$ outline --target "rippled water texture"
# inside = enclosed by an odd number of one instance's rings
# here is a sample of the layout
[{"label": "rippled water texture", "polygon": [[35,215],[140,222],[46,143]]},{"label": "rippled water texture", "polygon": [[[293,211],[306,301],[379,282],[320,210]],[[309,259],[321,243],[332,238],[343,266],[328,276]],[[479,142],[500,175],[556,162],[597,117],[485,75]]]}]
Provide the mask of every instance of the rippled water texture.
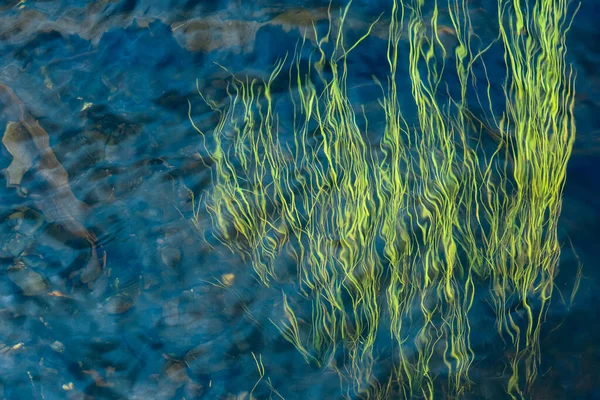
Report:
[{"label": "rippled water texture", "polygon": [[[270,386],[287,399],[336,399],[341,397],[337,375],[309,366],[268,320],[282,317],[281,297],[258,284],[249,266],[224,249],[210,249],[191,227],[192,193],[199,193],[210,184],[210,173],[201,153],[201,141],[188,120],[188,99],[197,125],[207,128],[219,121],[196,93],[196,80],[204,93],[222,100],[228,74],[216,62],[241,77],[267,78],[274,61],[292,51],[305,29],[327,22],[327,1],[58,0],[6,0],[0,3],[0,84],[4,109],[0,116],[0,133],[4,132],[0,163],[5,172],[0,183],[0,399],[247,399],[260,375],[254,355],[261,354],[266,376],[253,394],[257,399],[278,398]],[[596,0],[585,1],[569,35],[569,56],[578,73],[576,107],[578,134],[568,172],[560,234],[565,245],[557,285],[568,301],[578,258],[584,263],[584,279],[572,306],[551,308],[542,335],[543,358],[539,378],[532,392],[535,399],[600,399],[600,289],[599,285],[600,233],[600,74],[600,6]],[[352,88],[356,101],[372,109],[380,92],[370,76],[385,74],[386,23],[377,26],[352,61]],[[493,399],[506,397],[500,380],[505,368],[493,358],[502,355],[502,341],[483,331],[494,321],[484,313],[473,316],[473,333],[491,352],[479,355],[472,371],[478,383],[465,398]],[[381,12],[389,12],[389,2],[361,0],[353,3],[348,22],[351,35],[363,32]],[[486,34],[486,19],[497,10],[484,0],[471,2],[473,23]],[[33,141],[22,124],[33,126],[38,135]],[[451,47],[452,36],[442,38]],[[257,320],[248,319],[247,309]],[[224,287],[213,285],[218,278]]]}]

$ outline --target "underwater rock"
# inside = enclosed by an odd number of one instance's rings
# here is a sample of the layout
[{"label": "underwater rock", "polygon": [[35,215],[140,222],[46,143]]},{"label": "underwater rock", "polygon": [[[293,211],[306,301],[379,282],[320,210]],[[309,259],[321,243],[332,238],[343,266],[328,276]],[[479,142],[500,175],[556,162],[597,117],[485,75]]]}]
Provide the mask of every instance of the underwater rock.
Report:
[{"label": "underwater rock", "polygon": [[129,296],[117,295],[107,300],[103,308],[107,313],[112,315],[125,313],[132,308],[135,304],[134,299]]},{"label": "underwater rock", "polygon": [[32,237],[45,223],[43,216],[36,211],[27,207],[16,207],[17,210],[8,216],[8,220],[12,225],[13,230],[27,237]]},{"label": "underwater rock", "polygon": [[20,256],[32,243],[33,239],[24,236],[17,233],[18,234],[10,234],[0,235],[0,257],[5,257],[16,258]]},{"label": "underwater rock", "polygon": [[181,46],[192,52],[228,51],[234,53],[249,53],[255,49],[256,35],[259,29],[265,26],[281,27],[286,33],[298,28],[301,34],[306,34],[309,40],[314,40],[313,22],[327,20],[327,7],[317,8],[294,8],[290,9],[280,8],[262,9],[259,14],[250,19],[235,19],[230,17],[227,12],[214,14],[208,17],[204,17],[173,23],[171,27],[174,36]]},{"label": "underwater rock", "polygon": [[126,18],[115,16],[111,18],[99,12],[106,7],[106,1],[91,2],[87,8],[74,8],[55,19],[41,11],[33,9],[25,9],[17,14],[5,13],[0,19],[0,39],[12,43],[21,43],[41,32],[57,32],[63,36],[76,35],[96,45],[107,31],[117,28],[127,28],[132,26],[145,27],[155,18],[142,18],[131,15]]},{"label": "underwater rock", "polygon": [[233,283],[235,279],[235,274],[231,273],[226,273],[221,276],[221,282],[226,286],[231,286]]},{"label": "underwater rock", "polygon": [[204,393],[204,387],[200,384],[190,379],[185,385],[184,390],[184,392],[186,396],[186,398],[201,398],[201,397]]},{"label": "underwater rock", "polygon": [[[52,219],[67,222],[76,231],[81,232],[79,236],[87,231],[76,219],[85,213],[87,206],[75,198],[69,187],[68,176],[66,171],[57,159],[49,145],[49,137],[47,133],[39,124],[25,109],[24,105],[9,87],[0,83],[0,100],[5,104],[5,113],[10,120],[15,121],[25,129],[19,129],[19,141],[30,141],[33,145],[24,149],[32,152],[26,156],[30,159],[39,158],[37,171],[55,191],[44,202],[54,205],[44,207],[46,212],[51,214]],[[28,134],[25,139],[25,130]]]},{"label": "underwater rock", "polygon": [[52,350],[58,353],[61,353],[65,351],[65,345],[61,342],[59,341],[55,341],[49,345]]},{"label": "underwater rock", "polygon": [[22,178],[32,166],[35,152],[34,146],[31,142],[28,132],[20,122],[8,122],[2,141],[3,144],[7,150],[14,158],[6,169],[7,179],[7,186],[20,186]]},{"label": "underwater rock", "polygon": [[93,281],[97,279],[102,273],[102,267],[98,258],[93,255],[89,261],[86,265],[81,272],[80,278],[81,282],[85,284]]},{"label": "underwater rock", "polygon": [[168,360],[166,365],[165,372],[168,378],[173,382],[181,384],[185,382],[189,379],[187,375],[186,369],[184,364],[180,362],[172,360]]},{"label": "underwater rock", "polygon": [[181,259],[181,252],[178,248],[167,247],[161,250],[161,259],[164,264],[168,267],[173,269],[177,267],[180,263]]},{"label": "underwater rock", "polygon": [[[32,151],[28,156],[31,160],[39,159],[36,170],[52,190],[42,196],[33,199],[35,204],[44,214],[48,220],[57,222],[75,236],[85,239],[91,247],[91,255],[87,268],[97,272],[99,264],[96,247],[96,238],[94,234],[87,230],[81,222],[88,210],[88,206],[76,198],[69,186],[68,174],[58,160],[50,147],[49,135],[32,115],[28,113],[23,103],[8,86],[0,83],[0,102],[4,104],[4,113],[10,121],[16,122],[23,127],[17,132],[22,142],[24,138],[24,131],[28,132],[29,142],[33,145],[29,147],[20,147],[20,150]],[[9,145],[13,145],[9,140]]]},{"label": "underwater rock", "polygon": [[256,400],[256,398],[252,394],[247,391],[243,391],[243,392],[236,394],[238,395],[233,394],[229,394],[227,395],[226,400]]},{"label": "underwater rock", "polygon": [[[189,51],[195,52],[200,51],[210,51],[227,49],[235,53],[251,51],[254,45],[254,39],[261,24],[253,21],[224,21],[217,17],[204,18],[188,21],[183,29],[185,48]],[[172,29],[177,30],[177,24]]]},{"label": "underwater rock", "polygon": [[38,268],[44,269],[47,267],[47,263],[41,255],[35,255],[29,254],[21,257],[20,256],[20,260],[26,267],[40,269]]},{"label": "underwater rock", "polygon": [[179,316],[178,307],[179,303],[178,299],[171,299],[173,300],[166,301],[163,306],[163,310],[162,314],[165,324],[169,326],[176,326],[179,322]]},{"label": "underwater rock", "polygon": [[46,293],[49,289],[48,285],[42,276],[36,272],[26,267],[23,263],[19,261],[13,266],[8,268],[8,276],[10,280],[22,290],[25,296],[37,296]]},{"label": "underwater rock", "polygon": [[206,377],[217,373],[221,373],[228,370],[231,366],[227,359],[228,357],[223,348],[217,341],[202,344],[190,350],[185,356],[184,361],[188,366],[193,377]]}]

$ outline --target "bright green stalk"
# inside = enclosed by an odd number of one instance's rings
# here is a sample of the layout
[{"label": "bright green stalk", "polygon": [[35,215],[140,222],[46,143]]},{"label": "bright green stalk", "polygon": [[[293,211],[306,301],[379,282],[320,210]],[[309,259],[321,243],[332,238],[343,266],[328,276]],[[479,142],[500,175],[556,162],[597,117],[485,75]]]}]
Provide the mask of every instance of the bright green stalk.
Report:
[{"label": "bright green stalk", "polygon": [[[534,382],[540,355],[540,329],[551,298],[560,250],[556,233],[565,178],[575,132],[573,116],[574,78],[565,61],[565,36],[569,27],[566,0],[537,0],[533,6],[522,6],[520,0],[498,0],[499,37],[479,49],[473,43],[474,35],[466,0],[448,0],[447,14],[458,43],[453,51],[459,94],[443,93],[447,56],[453,50],[445,48],[438,33],[441,10],[434,1],[430,19],[424,18],[424,1],[414,1],[409,5],[393,0],[386,57],[390,72],[380,101],[386,125],[376,152],[367,139],[347,90],[348,56],[370,34],[373,24],[356,43],[345,44],[343,30],[350,4],[340,12],[339,27],[320,37],[315,27],[317,61],[304,67],[298,55],[288,73],[294,115],[292,139],[280,135],[281,127],[270,89],[281,74],[285,61],[279,62],[267,82],[233,80],[228,88],[229,102],[223,109],[206,100],[222,117],[212,133],[212,147],[205,146],[214,163],[212,188],[206,193],[206,207],[222,243],[251,263],[258,279],[267,286],[282,285],[277,261],[282,252],[292,255],[298,266],[297,297],[312,310],[309,323],[297,317],[301,310],[289,300],[294,293],[283,293],[283,320],[273,322],[284,337],[295,346],[307,361],[337,371],[345,382],[345,392],[374,400],[394,396],[434,398],[436,365],[446,365],[450,397],[459,397],[471,388],[469,374],[475,355],[470,343],[470,312],[475,300],[475,291],[488,284],[500,335],[507,335],[514,352],[506,391],[515,398]],[[506,67],[504,112],[498,118],[484,59],[486,51],[496,44],[504,47]],[[412,96],[417,112],[417,126],[410,127],[400,108],[397,71],[400,60],[408,62]],[[468,93],[478,78],[485,81],[491,129],[470,112]],[[374,375],[383,333],[392,339],[396,363],[386,382]],[[516,300],[524,311],[524,323],[508,310],[507,303]],[[490,149],[483,145],[485,135],[494,128],[497,147]],[[481,65],[486,77],[475,77],[474,65]],[[408,40],[408,55],[400,51],[404,40]],[[327,42],[335,45],[330,55],[325,49]],[[324,75],[326,63],[332,73]],[[320,83],[311,81],[316,74]]]}]

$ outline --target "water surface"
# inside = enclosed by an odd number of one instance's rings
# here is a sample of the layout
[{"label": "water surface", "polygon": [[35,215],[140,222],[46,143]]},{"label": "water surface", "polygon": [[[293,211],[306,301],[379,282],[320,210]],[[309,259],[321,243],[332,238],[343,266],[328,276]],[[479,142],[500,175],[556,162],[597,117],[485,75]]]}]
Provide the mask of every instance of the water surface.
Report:
[{"label": "water surface", "polygon": [[[48,136],[50,150],[67,173],[69,194],[57,189],[46,179],[54,168],[41,165],[42,153],[23,145],[19,158],[32,154],[31,167],[11,186],[6,173],[0,184],[0,399],[247,399],[259,376],[254,355],[261,355],[267,374],[253,394],[258,399],[277,397],[266,382],[286,399],[340,399],[339,380],[334,374],[307,364],[268,320],[282,317],[281,296],[259,285],[248,265],[223,248],[210,248],[191,226],[192,197],[210,185],[210,171],[203,161],[201,139],[188,120],[188,99],[197,125],[212,127],[218,119],[196,93],[196,84],[211,97],[222,101],[229,76],[216,62],[237,75],[266,79],[275,60],[293,52],[297,41],[313,22],[326,27],[328,1],[205,1],[175,0],[25,1],[9,0],[0,4],[0,82],[9,87]],[[599,2],[585,0],[569,36],[569,56],[578,73],[576,108],[578,135],[568,173],[560,235],[565,244],[557,286],[568,299],[579,259],[584,264],[584,279],[571,307],[559,304],[549,312],[542,336],[543,356],[540,376],[531,394],[536,399],[600,399],[600,326],[599,247],[600,227],[600,74]],[[485,332],[491,317],[473,315],[475,342],[487,349],[473,367],[474,390],[464,398],[481,399],[506,398],[501,378],[505,368],[494,358],[503,351],[503,343]],[[384,23],[351,59],[353,96],[356,102],[375,109],[380,91],[370,76],[386,76],[386,64],[379,58],[386,47]],[[354,1],[349,17],[350,36],[363,32],[381,12],[389,13],[389,1]],[[487,1],[472,1],[473,23],[485,32],[487,18],[494,17],[495,7]],[[0,168],[7,168],[15,155],[2,146]],[[0,132],[10,126],[10,109],[0,115]],[[227,288],[214,286],[215,279],[228,282]],[[274,95],[286,96],[287,86]],[[345,3],[333,2],[333,10]]]}]

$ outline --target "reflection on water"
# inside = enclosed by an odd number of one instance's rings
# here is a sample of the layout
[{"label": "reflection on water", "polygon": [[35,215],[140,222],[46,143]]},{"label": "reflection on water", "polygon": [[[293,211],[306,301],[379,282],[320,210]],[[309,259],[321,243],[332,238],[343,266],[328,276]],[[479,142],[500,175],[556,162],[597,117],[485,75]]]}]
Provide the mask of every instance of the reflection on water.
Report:
[{"label": "reflection on water", "polygon": [[[256,398],[341,399],[337,375],[309,365],[270,322],[282,313],[281,296],[258,284],[249,266],[228,251],[205,244],[191,227],[192,194],[210,185],[211,177],[200,140],[188,121],[188,98],[198,126],[211,127],[219,120],[197,97],[195,82],[213,99],[223,98],[229,75],[217,63],[239,76],[266,78],[275,59],[292,53],[299,38],[327,20],[327,1],[235,1],[201,2],[181,0],[9,1],[0,4],[0,75],[2,108],[0,130],[4,133],[0,166],[5,172],[0,195],[0,398],[13,399],[150,399],[248,399],[264,365],[264,376],[252,395]],[[580,291],[572,306],[552,308],[542,334],[544,356],[533,398],[548,399],[599,398],[600,327],[590,316],[598,314],[598,248],[593,241],[599,225],[600,185],[596,171],[599,159],[600,51],[596,24],[600,8],[590,1],[582,7],[570,37],[570,55],[578,73],[578,137],[568,174],[561,234],[565,244],[558,288],[568,298],[578,257],[586,266]],[[492,399],[505,397],[500,378],[506,366],[498,364],[504,344],[486,333],[494,318],[484,306],[473,320],[473,346],[480,356],[472,367],[473,391],[465,398]],[[378,89],[370,77],[385,74],[385,65],[375,58],[385,47],[385,20],[352,61],[354,98],[368,110],[377,108]],[[349,35],[360,35],[381,12],[388,12],[389,4],[385,1],[355,1],[348,18]],[[473,24],[486,30],[486,10],[496,11],[487,1],[471,1]],[[441,32],[446,45],[452,46],[452,34]],[[333,11],[345,2],[334,2]],[[382,376],[388,366],[379,366]]]}]

